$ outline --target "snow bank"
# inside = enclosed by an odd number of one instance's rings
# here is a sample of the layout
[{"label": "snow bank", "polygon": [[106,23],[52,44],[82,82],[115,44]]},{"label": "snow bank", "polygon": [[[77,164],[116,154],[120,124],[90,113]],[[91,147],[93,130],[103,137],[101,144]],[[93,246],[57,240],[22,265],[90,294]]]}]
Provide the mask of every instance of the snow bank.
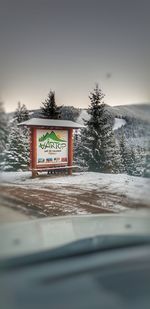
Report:
[{"label": "snow bank", "polygon": [[49,176],[32,179],[30,172],[4,172],[1,174],[0,181],[1,183],[14,184],[28,188],[41,189],[46,187],[46,189],[51,188],[54,186],[58,187],[59,191],[65,190],[67,196],[67,186],[72,186],[75,188],[80,188],[88,191],[97,190],[100,192],[106,192],[115,194],[127,197],[136,201],[141,202],[141,204],[150,205],[150,179],[139,177],[130,176],[123,174],[106,174],[89,172],[83,173],[77,173],[72,176],[53,177]]}]

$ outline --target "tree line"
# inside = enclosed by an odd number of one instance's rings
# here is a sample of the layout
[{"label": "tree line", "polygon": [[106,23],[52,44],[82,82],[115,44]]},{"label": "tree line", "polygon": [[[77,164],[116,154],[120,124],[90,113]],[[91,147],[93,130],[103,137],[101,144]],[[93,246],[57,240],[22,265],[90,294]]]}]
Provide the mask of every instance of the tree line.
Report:
[{"label": "tree line", "polygon": [[[74,134],[74,159],[76,163],[90,171],[106,173],[125,173],[130,175],[150,177],[150,151],[145,152],[140,146],[138,148],[128,145],[124,132],[119,131],[119,137],[117,140],[113,130],[112,117],[108,111],[104,102],[104,98],[105,96],[97,84],[89,96],[90,103],[88,108],[89,120],[84,120],[84,128],[79,131],[79,134]],[[27,170],[29,163],[29,132],[27,128],[18,126],[18,124],[29,119],[30,115],[25,105],[19,104],[11,120],[9,122],[2,103],[0,103],[0,169],[6,171],[10,171]],[[41,111],[40,117],[52,119],[63,119],[74,120],[74,115],[69,108],[56,105],[55,95],[55,91],[50,91],[47,98],[42,104],[40,109]]]}]

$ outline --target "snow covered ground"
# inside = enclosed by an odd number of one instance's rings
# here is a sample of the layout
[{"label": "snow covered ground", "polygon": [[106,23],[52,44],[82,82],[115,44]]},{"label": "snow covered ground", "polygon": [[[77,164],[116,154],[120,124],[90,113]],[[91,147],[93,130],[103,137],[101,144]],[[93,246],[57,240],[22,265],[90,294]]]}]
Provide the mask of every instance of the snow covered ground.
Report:
[{"label": "snow covered ground", "polygon": [[[58,191],[61,192],[66,193],[66,195],[71,193],[67,188],[71,187],[75,195],[75,187],[78,193],[78,188],[86,190],[88,194],[89,193],[93,194],[94,190],[96,190],[100,193],[103,192],[110,194],[114,194],[125,197],[144,205],[150,206],[150,179],[140,177],[136,177],[130,176],[123,174],[106,174],[89,172],[81,173],[77,173],[72,176],[51,177],[51,176],[40,177],[32,179],[30,172],[2,172],[0,178],[1,184],[18,185],[17,186],[26,188],[35,189],[42,189],[46,188],[57,187]],[[107,194],[106,197],[107,200]]]}]

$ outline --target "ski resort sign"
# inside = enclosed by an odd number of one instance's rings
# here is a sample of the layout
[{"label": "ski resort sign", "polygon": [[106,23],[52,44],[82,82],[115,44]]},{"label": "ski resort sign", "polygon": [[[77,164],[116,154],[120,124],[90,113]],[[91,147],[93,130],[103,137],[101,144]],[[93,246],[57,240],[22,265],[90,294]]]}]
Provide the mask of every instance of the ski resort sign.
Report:
[{"label": "ski resort sign", "polygon": [[49,130],[41,129],[37,129],[37,165],[48,165],[63,164],[68,163],[68,131],[66,130],[53,130],[47,129]]},{"label": "ski resort sign", "polygon": [[32,118],[19,124],[19,126],[24,126],[29,128],[30,136],[30,165],[29,167],[32,172],[32,177],[36,177],[40,172],[47,172],[48,174],[53,173],[62,172],[62,173],[66,172],[70,175],[72,175],[72,169],[76,167],[73,164],[73,131],[83,127],[83,126],[75,122],[69,120],[38,118]]}]

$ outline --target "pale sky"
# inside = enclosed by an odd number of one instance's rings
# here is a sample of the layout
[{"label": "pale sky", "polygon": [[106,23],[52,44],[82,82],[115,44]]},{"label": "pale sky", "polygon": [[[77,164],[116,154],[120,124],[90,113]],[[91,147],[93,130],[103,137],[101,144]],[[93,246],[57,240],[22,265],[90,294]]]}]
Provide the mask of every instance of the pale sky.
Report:
[{"label": "pale sky", "polygon": [[89,103],[88,94],[93,89],[96,82],[98,82],[106,96],[104,101],[108,104],[115,105],[150,102],[150,2],[149,0],[54,0],[0,0],[0,98],[5,104],[6,111],[13,111],[16,107],[18,101],[25,104],[30,109],[39,108],[42,101],[44,101],[50,89],[55,90],[57,104],[70,105],[77,107],[87,107]]}]

